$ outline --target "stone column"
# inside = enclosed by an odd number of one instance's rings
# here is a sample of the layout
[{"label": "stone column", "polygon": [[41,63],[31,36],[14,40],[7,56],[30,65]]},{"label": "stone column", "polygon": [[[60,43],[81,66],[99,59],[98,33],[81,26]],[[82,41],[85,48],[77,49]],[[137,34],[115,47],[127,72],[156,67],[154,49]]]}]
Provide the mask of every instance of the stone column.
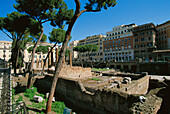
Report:
[{"label": "stone column", "polygon": [[65,64],[65,56],[63,59],[63,64]]},{"label": "stone column", "polygon": [[[48,69],[51,65],[51,53],[49,53],[48,62]],[[48,49],[48,53],[50,50],[50,46]]]},{"label": "stone column", "polygon": [[53,58],[54,54],[53,56],[53,50],[52,48],[51,55],[51,65],[53,65],[53,60],[54,62]]},{"label": "stone column", "polygon": [[58,61],[58,48],[56,48],[56,65]]},{"label": "stone column", "polygon": [[44,63],[42,58],[41,61],[41,68],[43,68],[43,63]]},{"label": "stone column", "polygon": [[121,65],[121,69],[125,69],[124,68],[123,66],[125,65],[121,64],[119,65]]},{"label": "stone column", "polygon": [[48,64],[46,59],[45,68],[48,68]]},{"label": "stone column", "polygon": [[72,53],[71,55],[72,52],[69,53],[70,66],[71,68],[72,66]]},{"label": "stone column", "polygon": [[39,61],[37,57],[36,63],[37,69],[39,66]]},{"label": "stone column", "polygon": [[128,71],[131,71],[131,64],[129,62],[128,67]]}]

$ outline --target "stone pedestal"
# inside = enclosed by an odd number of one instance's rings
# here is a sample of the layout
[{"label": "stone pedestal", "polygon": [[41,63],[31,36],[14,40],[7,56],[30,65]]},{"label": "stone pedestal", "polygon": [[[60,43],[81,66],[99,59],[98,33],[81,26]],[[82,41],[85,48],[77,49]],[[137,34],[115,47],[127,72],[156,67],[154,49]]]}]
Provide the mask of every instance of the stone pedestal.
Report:
[{"label": "stone pedestal", "polygon": [[36,62],[36,66],[38,69],[39,65],[39,60],[37,58]]},{"label": "stone pedestal", "polygon": [[51,55],[51,65],[53,65],[53,60],[54,62],[53,57],[54,56],[53,53],[54,52],[52,48]]},{"label": "stone pedestal", "polygon": [[[51,53],[49,53],[48,62],[48,69],[51,65]],[[49,46],[48,51],[50,51],[50,47]]]},{"label": "stone pedestal", "polygon": [[72,56],[71,51],[69,54],[70,66],[71,68],[72,66]]}]

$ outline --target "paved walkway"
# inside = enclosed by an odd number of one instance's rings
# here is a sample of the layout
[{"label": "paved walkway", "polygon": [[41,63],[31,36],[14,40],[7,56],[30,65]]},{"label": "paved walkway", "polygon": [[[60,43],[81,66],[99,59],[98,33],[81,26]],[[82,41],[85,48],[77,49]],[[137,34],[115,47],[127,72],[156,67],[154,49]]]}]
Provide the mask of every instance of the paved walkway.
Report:
[{"label": "paved walkway", "polygon": [[167,78],[165,79],[170,80],[170,76],[166,76],[156,75],[148,75],[152,78],[150,79],[156,79],[162,81],[166,80],[164,79]]}]

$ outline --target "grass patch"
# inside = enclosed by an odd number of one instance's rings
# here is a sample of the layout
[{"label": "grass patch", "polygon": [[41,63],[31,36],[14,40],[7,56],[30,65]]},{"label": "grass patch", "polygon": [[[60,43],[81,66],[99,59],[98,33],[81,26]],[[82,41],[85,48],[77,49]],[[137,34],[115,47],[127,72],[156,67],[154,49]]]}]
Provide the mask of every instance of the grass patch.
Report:
[{"label": "grass patch", "polygon": [[53,103],[52,104],[52,111],[56,112],[58,114],[63,114],[64,108],[66,108],[65,104],[62,102],[57,101]]},{"label": "grass patch", "polygon": [[90,78],[90,80],[101,81],[103,80],[96,78]]},{"label": "grass patch", "polygon": [[92,68],[91,70],[96,71],[106,71],[111,69],[109,69],[104,68],[102,69]]},{"label": "grass patch", "polygon": [[[38,103],[33,101],[34,94],[35,95],[40,96],[44,98],[46,97],[44,96],[46,95],[37,93],[37,88],[35,87],[31,87],[31,89],[27,89],[24,93],[24,96],[29,98],[30,102],[31,100],[31,105],[28,105],[26,106],[38,109],[45,109],[46,107],[47,98],[42,101],[43,102]],[[57,101],[52,103],[52,108],[51,106],[52,110],[52,111],[56,112],[58,114],[63,114],[64,108],[66,108],[65,104],[62,102]],[[20,97],[18,97],[19,102],[21,100],[23,99]],[[44,114],[44,112],[43,112],[39,113],[42,114]],[[39,114],[38,112],[37,113]]]}]

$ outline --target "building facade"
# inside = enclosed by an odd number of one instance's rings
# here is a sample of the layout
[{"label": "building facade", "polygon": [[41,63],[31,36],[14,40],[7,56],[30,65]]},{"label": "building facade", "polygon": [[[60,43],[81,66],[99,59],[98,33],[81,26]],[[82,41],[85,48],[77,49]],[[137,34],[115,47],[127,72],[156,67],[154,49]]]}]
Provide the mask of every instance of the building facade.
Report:
[{"label": "building facade", "polygon": [[[66,48],[69,49],[71,51],[72,59],[73,60],[78,58],[78,52],[74,51],[73,52],[73,48],[77,46],[79,41],[77,40],[70,42],[68,47]],[[69,57],[68,56],[68,58],[69,58]]]},{"label": "building facade", "polygon": [[[86,38],[79,41],[78,45],[82,45],[93,44],[97,45],[99,47],[98,52],[93,52],[91,53],[92,61],[96,62],[103,61],[103,39],[107,36],[103,35],[99,34],[100,35],[95,35],[86,37]],[[89,61],[89,57],[87,52],[83,53],[80,54],[82,61]],[[79,59],[78,61],[80,61],[80,56]]]},{"label": "building facade", "polygon": [[11,54],[12,41],[0,41],[0,59],[7,61],[12,58],[11,57],[12,52]]},{"label": "building facade", "polygon": [[156,42],[157,50],[163,50],[170,49],[170,20],[162,24],[156,26],[157,32]]},{"label": "building facade", "polygon": [[133,36],[132,32],[133,28],[134,27],[138,26],[134,24],[131,24],[127,25],[122,25],[115,27],[114,27],[112,31],[106,33],[107,37],[104,39],[103,44],[104,60],[109,61],[129,61],[134,59],[133,42]]},{"label": "building facade", "polygon": [[134,47],[134,57],[136,60],[140,59],[138,60],[148,61],[152,61],[154,58],[152,52],[156,50],[156,43],[155,41],[156,37],[156,33],[157,31],[155,25],[152,23],[146,23],[148,24],[144,24],[133,28],[133,33],[134,39],[133,37]]},{"label": "building facade", "polygon": [[[31,43],[27,43],[26,46],[28,48],[24,50],[24,62],[30,62],[31,60],[31,53],[29,53],[27,49],[30,48],[28,47],[34,46],[34,44],[30,42]],[[34,60],[35,63],[38,59],[41,63],[41,60],[45,59],[47,55],[47,53],[43,54],[42,52],[37,52],[39,53],[35,53]],[[51,47],[55,44],[44,42],[46,43],[39,43],[38,46],[51,46]],[[57,44],[56,47],[55,46],[52,52],[53,54],[52,55],[54,59],[54,62],[56,57],[55,52],[56,50],[54,49],[59,48],[59,47]]]}]

